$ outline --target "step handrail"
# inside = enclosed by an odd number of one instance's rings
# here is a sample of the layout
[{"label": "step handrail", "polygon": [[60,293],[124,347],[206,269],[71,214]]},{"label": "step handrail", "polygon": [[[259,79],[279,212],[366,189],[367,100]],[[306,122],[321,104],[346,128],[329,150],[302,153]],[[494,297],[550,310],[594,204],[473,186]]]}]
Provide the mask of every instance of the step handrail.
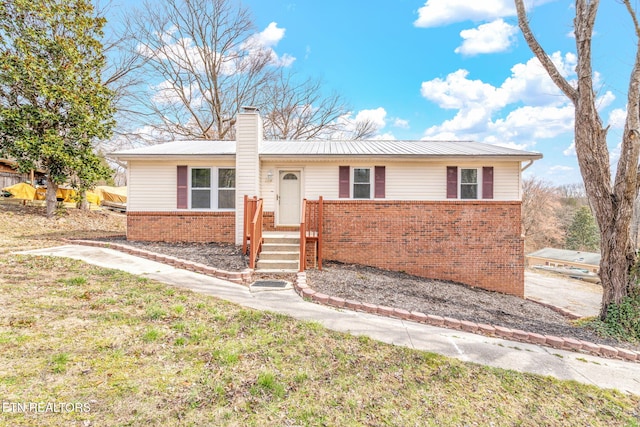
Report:
[{"label": "step handrail", "polygon": [[249,267],[254,270],[257,258],[262,248],[263,240],[263,199],[258,199],[257,201],[254,215],[251,221],[250,230],[250,252]]},{"label": "step handrail", "polygon": [[313,241],[317,242],[316,254],[316,258],[318,269],[322,271],[323,247],[323,198],[321,195],[317,201],[303,200],[302,209],[302,215],[300,227],[300,271],[306,271],[306,245],[308,241]]},{"label": "step handrail", "polygon": [[307,203],[307,199],[305,198],[302,203],[302,216],[300,226],[300,248],[299,252],[300,254],[299,267],[299,271],[303,273],[306,269],[306,221]]}]

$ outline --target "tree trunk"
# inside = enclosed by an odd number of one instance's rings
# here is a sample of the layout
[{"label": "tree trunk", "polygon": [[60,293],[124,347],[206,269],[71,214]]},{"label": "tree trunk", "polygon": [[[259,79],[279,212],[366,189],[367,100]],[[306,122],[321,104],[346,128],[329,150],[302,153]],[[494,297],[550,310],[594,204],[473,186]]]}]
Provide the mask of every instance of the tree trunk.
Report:
[{"label": "tree trunk", "polygon": [[607,314],[608,309],[610,304],[620,304],[625,297],[628,296],[631,283],[630,271],[635,263],[635,252],[630,240],[628,227],[618,225],[616,221],[611,221],[609,227],[601,233],[601,251],[600,274],[603,290],[603,295],[600,314],[600,318],[604,320]]},{"label": "tree trunk", "polygon": [[57,206],[57,193],[58,185],[49,178],[51,177],[47,177],[46,205],[46,216],[49,218],[53,217],[55,214]]},{"label": "tree trunk", "polygon": [[[554,82],[567,96],[575,106],[575,149],[588,198],[593,208],[601,233],[601,254],[600,275],[603,287],[603,295],[600,318],[604,319],[610,304],[619,304],[633,286],[630,272],[635,263],[636,254],[631,237],[631,225],[634,205],[640,185],[638,178],[638,159],[640,151],[640,45],[637,41],[635,60],[629,81],[627,113],[615,178],[612,183],[609,151],[606,138],[607,130],[603,128],[596,104],[597,96],[594,86],[592,63],[592,40],[599,0],[575,0],[576,17],[574,21],[574,31],[577,52],[576,81],[575,87],[569,83],[544,50],[532,33],[523,0],[515,0],[519,25],[527,43]],[[630,0],[621,0],[632,20],[636,35],[640,37],[640,25]]]},{"label": "tree trunk", "polygon": [[82,190],[81,192],[80,190],[80,201],[78,202],[78,206],[80,210],[84,211],[88,211],[90,210],[90,206],[86,195],[86,190]]}]

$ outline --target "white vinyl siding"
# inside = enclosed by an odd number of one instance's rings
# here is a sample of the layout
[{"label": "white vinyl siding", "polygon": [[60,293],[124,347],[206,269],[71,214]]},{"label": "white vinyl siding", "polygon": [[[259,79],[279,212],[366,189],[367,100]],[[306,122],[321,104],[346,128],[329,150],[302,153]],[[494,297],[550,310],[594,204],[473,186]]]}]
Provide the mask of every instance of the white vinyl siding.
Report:
[{"label": "white vinyl siding", "polygon": [[520,163],[506,163],[494,166],[494,200],[520,200],[521,196],[520,195]]},{"label": "white vinyl siding", "polygon": [[185,165],[192,167],[211,167],[212,164],[220,167],[235,168],[235,163],[233,159],[225,160],[213,159],[209,160],[201,159],[187,159],[162,162],[158,161],[129,161],[128,170],[128,189],[127,210],[132,211],[163,212],[177,210],[177,165]]},{"label": "white vinyl siding", "polygon": [[[294,163],[290,164],[271,162],[260,165],[260,195],[264,200],[265,211],[275,211],[275,194],[278,170],[300,170],[302,174],[302,198],[316,200],[320,195],[329,200],[337,200],[339,187],[339,166],[348,164],[353,167],[372,167],[372,165],[382,165],[386,167],[386,193],[385,200],[446,200],[446,166],[454,165],[463,168],[479,168],[486,166],[494,166],[494,200],[520,200],[520,162],[479,162],[454,164],[454,162],[422,162],[414,161],[406,162],[371,160],[366,162],[354,162],[348,159],[340,162]],[[129,187],[128,210],[133,211],[176,211],[176,165],[187,165],[191,167],[204,166],[235,167],[235,160],[219,161],[221,160],[186,159],[179,161],[162,162],[148,161],[129,161]],[[274,174],[271,181],[267,181],[267,174],[270,170]],[[236,201],[244,195],[237,190]]]},{"label": "white vinyl siding", "polygon": [[[265,210],[270,211],[275,210],[275,193],[278,170],[302,170],[303,198],[315,200],[321,195],[327,200],[339,200],[339,165],[348,165],[354,168],[372,168],[373,174],[373,165],[385,166],[386,172],[385,183],[386,191],[385,200],[447,200],[446,195],[446,167],[454,165],[460,168],[479,168],[478,180],[482,180],[482,166],[494,166],[494,200],[520,200],[520,162],[480,162],[456,164],[452,162],[422,162],[414,161],[406,162],[370,160],[366,163],[345,159],[340,162],[323,162],[303,164],[294,163],[289,166],[285,164],[266,163],[262,165],[261,191],[265,204]],[[266,178],[269,170],[273,171],[274,177],[270,183]],[[353,186],[353,175],[351,175],[351,186]]]}]

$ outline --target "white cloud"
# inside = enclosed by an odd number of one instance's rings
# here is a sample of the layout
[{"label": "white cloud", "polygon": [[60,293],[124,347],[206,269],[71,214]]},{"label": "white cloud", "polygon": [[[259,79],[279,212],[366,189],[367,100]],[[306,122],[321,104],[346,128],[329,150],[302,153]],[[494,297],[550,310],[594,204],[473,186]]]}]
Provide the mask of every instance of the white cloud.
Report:
[{"label": "white cloud", "polygon": [[601,110],[611,105],[615,99],[615,95],[610,91],[608,91],[603,95],[597,98],[596,104],[598,109]]},{"label": "white cloud", "polygon": [[[498,18],[516,16],[516,11],[513,0],[426,0],[425,4],[418,9],[418,19],[414,22],[414,26],[419,27],[435,27],[467,21],[489,21]],[[546,3],[552,2],[556,0],[527,0],[526,3],[528,10]]]},{"label": "white cloud", "polygon": [[404,119],[398,118],[397,117],[394,121],[393,126],[399,128],[405,129],[409,129],[410,125],[409,126],[409,121]]},{"label": "white cloud", "polygon": [[460,69],[448,75],[445,80],[439,78],[429,81],[423,82],[421,86],[421,92],[422,96],[436,103],[439,107],[447,109],[462,109],[470,105],[499,106],[503,105],[503,101],[499,99],[499,95],[496,87],[478,80],[468,80],[467,77],[469,73],[467,70]]},{"label": "white cloud", "polygon": [[457,0],[427,0],[424,5],[418,9],[418,19],[413,23],[417,27],[436,27],[458,22],[463,22],[468,20],[475,21],[484,21],[509,16],[515,16],[515,8],[512,0],[485,0],[481,1]]},{"label": "white cloud", "polygon": [[387,132],[383,134],[377,134],[372,138],[370,139],[375,140],[396,140],[396,138],[394,134],[390,132]]},{"label": "white cloud", "polygon": [[576,156],[575,143],[576,142],[572,142],[571,145],[564,150],[563,151],[563,155],[570,157],[572,157]]},{"label": "white cloud", "polygon": [[[540,106],[543,105],[561,105],[567,102],[567,98],[553,82],[546,71],[542,66],[537,58],[533,57],[524,64],[520,63],[513,66],[511,70],[512,75],[503,82],[501,89],[504,93],[505,103],[521,102],[528,105]],[[567,54],[563,57],[560,52],[556,52],[551,55],[552,60],[561,73],[566,78],[570,78],[575,68],[576,58],[574,54]]]},{"label": "white cloud", "polygon": [[182,104],[184,99],[188,100],[191,107],[198,108],[202,105],[203,99],[196,85],[180,87],[175,83],[168,81],[164,81],[159,84],[152,86],[154,93],[152,99],[154,103],[161,105]]},{"label": "white cloud", "polygon": [[501,19],[494,20],[496,21],[481,25],[474,29],[461,30],[460,35],[463,40],[462,45],[455,49],[455,53],[460,53],[464,55],[472,55],[488,53],[502,52],[508,49],[514,41],[515,36],[518,30],[515,26],[508,24]]},{"label": "white cloud", "polygon": [[372,125],[375,135],[369,139],[385,139],[387,140],[396,139],[394,135],[389,132],[380,135],[379,131],[385,127],[387,123],[387,111],[383,107],[361,110],[356,113],[350,112],[341,116],[336,120],[337,130],[321,136],[325,138],[341,140],[353,138],[353,135],[358,133],[358,128],[364,123],[368,122]]},{"label": "white cloud", "polygon": [[568,104],[563,107],[546,106],[536,107],[526,106],[515,109],[508,114],[506,119],[498,119],[487,129],[490,131],[494,129],[505,135],[522,137],[534,139],[549,139],[573,130],[574,112],[573,104]]},{"label": "white cloud", "polygon": [[355,117],[355,122],[361,122],[368,121],[372,123],[378,130],[384,128],[386,125],[386,117],[387,113],[385,109],[381,107],[367,110],[362,110],[357,113]]},{"label": "white cloud", "polygon": [[[536,58],[532,58],[524,64],[516,64],[511,70],[513,74],[497,87],[479,80],[470,80],[468,70],[458,70],[443,78],[438,78],[422,83],[421,90],[422,95],[442,108],[458,110],[454,117],[424,131],[424,139],[469,139],[524,149],[531,148],[541,139],[550,139],[573,131],[574,107],[551,80]],[[562,56],[558,51],[552,55],[552,59],[564,75],[570,79],[575,58],[574,54]],[[604,94],[602,103],[608,103],[611,96]]]},{"label": "white cloud", "polygon": [[274,49],[277,45],[284,37],[286,30],[285,28],[278,28],[277,23],[272,21],[263,31],[248,38],[246,42],[242,45],[242,49],[247,51],[255,55],[267,53],[269,55],[271,64],[277,66],[288,67],[294,62],[296,58],[288,54],[284,54],[280,56],[276,53]]},{"label": "white cloud", "polygon": [[627,111],[622,109],[615,109],[610,112],[609,117],[608,123],[612,128],[619,129],[623,129],[626,121]]},{"label": "white cloud", "polygon": [[254,36],[255,41],[262,46],[267,47],[275,47],[284,37],[286,29],[282,28],[278,28],[276,22],[271,22],[263,31]]}]

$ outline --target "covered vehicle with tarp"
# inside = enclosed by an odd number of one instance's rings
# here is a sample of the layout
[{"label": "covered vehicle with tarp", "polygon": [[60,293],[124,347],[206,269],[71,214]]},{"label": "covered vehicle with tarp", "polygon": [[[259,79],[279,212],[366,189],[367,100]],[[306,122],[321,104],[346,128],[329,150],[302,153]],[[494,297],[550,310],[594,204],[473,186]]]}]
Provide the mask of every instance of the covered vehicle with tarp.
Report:
[{"label": "covered vehicle with tarp", "polygon": [[22,182],[14,185],[2,188],[3,191],[9,193],[13,197],[17,199],[28,200],[34,200],[36,196],[36,188],[31,185],[27,183]]},{"label": "covered vehicle with tarp", "polygon": [[[22,182],[2,189],[5,192],[9,193],[14,199],[29,200],[46,200],[46,187],[39,187],[35,188],[31,184]],[[76,202],[76,193],[75,189],[62,187],[57,189],[56,193],[56,197],[59,202]],[[97,187],[95,191],[86,191],[86,198],[88,202],[97,206],[100,206],[103,200],[103,191],[98,189]],[[126,203],[126,186],[123,194],[125,194],[124,199]],[[104,187],[108,188],[119,189],[116,187]],[[108,195],[111,198],[116,197]]]},{"label": "covered vehicle with tarp", "polygon": [[101,197],[101,202],[102,206],[110,208],[121,211],[125,211],[127,202],[127,187],[125,186],[120,187],[106,186],[97,186],[93,191]]}]

